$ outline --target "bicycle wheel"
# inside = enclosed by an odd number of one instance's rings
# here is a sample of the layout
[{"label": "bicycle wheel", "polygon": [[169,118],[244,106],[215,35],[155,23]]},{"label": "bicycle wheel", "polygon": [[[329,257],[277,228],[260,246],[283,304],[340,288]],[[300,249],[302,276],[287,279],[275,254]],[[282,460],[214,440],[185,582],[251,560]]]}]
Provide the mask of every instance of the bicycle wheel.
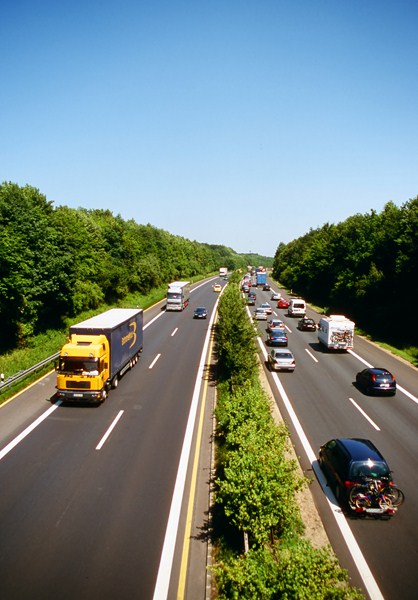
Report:
[{"label": "bicycle wheel", "polygon": [[367,489],[363,486],[355,486],[349,490],[348,501],[350,508],[354,510],[356,509],[364,509],[370,506],[371,503],[367,493]]},{"label": "bicycle wheel", "polygon": [[395,486],[391,486],[384,489],[383,493],[386,497],[390,498],[391,502],[394,507],[398,507],[404,502],[405,498],[404,492]]}]

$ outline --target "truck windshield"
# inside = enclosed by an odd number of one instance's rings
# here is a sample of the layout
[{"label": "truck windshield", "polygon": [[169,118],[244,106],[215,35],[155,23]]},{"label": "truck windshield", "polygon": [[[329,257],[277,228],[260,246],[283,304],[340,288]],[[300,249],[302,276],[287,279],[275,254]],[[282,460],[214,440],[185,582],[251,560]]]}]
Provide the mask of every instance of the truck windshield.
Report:
[{"label": "truck windshield", "polygon": [[168,292],[167,295],[167,299],[181,299],[181,295],[180,293]]},{"label": "truck windshield", "polygon": [[72,374],[76,374],[87,373],[93,375],[98,374],[98,361],[94,359],[70,358],[60,358],[59,365],[59,372],[63,373]]}]

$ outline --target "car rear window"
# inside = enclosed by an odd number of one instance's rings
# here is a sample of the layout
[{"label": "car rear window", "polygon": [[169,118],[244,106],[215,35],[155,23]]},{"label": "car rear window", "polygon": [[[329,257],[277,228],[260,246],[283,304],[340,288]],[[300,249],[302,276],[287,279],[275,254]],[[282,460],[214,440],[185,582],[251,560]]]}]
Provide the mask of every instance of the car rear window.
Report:
[{"label": "car rear window", "polygon": [[364,477],[377,478],[385,477],[389,476],[387,465],[384,463],[369,460],[367,461],[362,461],[354,462],[351,466],[350,472],[352,477],[360,478]]}]

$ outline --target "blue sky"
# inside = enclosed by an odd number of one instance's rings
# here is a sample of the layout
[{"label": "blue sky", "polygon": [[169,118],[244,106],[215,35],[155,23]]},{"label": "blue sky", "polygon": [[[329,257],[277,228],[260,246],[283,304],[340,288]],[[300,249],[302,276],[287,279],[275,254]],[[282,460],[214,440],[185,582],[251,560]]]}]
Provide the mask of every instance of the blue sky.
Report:
[{"label": "blue sky", "polygon": [[288,242],[325,223],[338,223],[353,214],[382,209],[389,199],[399,205],[418,195],[418,2],[401,0],[178,0],[101,0],[3,0],[0,15],[0,180],[35,186],[56,206],[110,209],[113,213],[196,241],[228,245],[238,252],[256,252],[272,256],[280,242]]}]

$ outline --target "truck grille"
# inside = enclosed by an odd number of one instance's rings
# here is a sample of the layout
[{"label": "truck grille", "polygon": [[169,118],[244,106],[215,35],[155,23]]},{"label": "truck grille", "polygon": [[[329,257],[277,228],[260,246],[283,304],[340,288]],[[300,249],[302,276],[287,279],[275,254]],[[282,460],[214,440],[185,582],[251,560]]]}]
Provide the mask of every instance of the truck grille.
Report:
[{"label": "truck grille", "polygon": [[67,381],[66,384],[66,388],[69,389],[90,389],[91,385],[90,386],[90,381]]}]

